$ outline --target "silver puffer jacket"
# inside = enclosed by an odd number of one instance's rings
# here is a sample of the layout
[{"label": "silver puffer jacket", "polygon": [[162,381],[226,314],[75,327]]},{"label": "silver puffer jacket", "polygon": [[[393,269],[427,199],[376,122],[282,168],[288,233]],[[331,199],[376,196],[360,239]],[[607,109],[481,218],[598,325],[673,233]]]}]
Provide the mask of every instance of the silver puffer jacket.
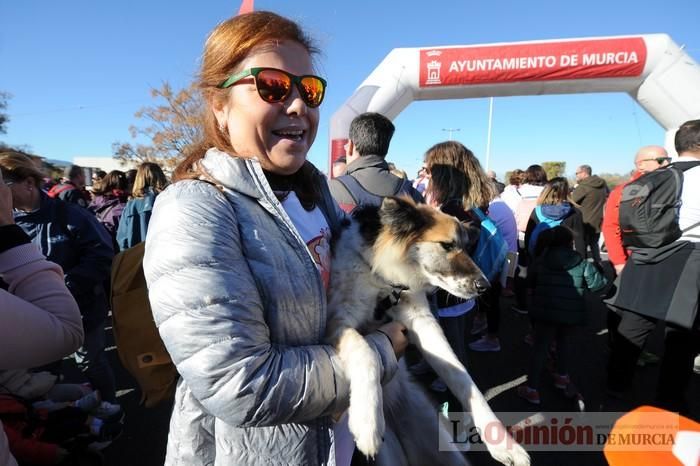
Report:
[{"label": "silver puffer jacket", "polygon": [[[180,181],[158,195],[148,232],[144,265],[154,317],[164,342],[182,377],[178,384],[168,440],[166,465],[335,465],[333,427],[330,415],[346,407],[349,390],[333,348],[322,344],[326,322],[326,298],[321,278],[306,246],[272,192],[257,161],[232,157],[210,148],[200,165],[220,187],[201,181]],[[378,333],[366,337],[382,358],[385,381],[396,369],[396,361],[389,341]],[[334,232],[342,215],[331,197],[324,178],[318,174],[324,195],[320,207]]]}]

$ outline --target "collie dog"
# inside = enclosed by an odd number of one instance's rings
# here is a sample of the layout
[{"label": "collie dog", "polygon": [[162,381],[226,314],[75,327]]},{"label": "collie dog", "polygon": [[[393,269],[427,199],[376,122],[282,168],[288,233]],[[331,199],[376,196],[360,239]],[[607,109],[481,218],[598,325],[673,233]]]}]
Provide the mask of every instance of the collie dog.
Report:
[{"label": "collie dog", "polygon": [[[488,287],[488,282],[466,251],[470,243],[469,231],[458,220],[426,205],[417,205],[407,198],[388,197],[380,207],[363,207],[356,210],[351,223],[341,233],[335,245],[331,275],[327,339],[337,350],[350,387],[349,428],[360,451],[369,457],[374,457],[378,465],[409,465],[424,466],[430,464],[467,465],[464,455],[456,451],[439,451],[438,439],[449,439],[449,434],[427,396],[411,379],[402,360],[398,373],[382,388],[380,357],[363,337],[391,319],[407,327],[409,341],[416,345],[426,360],[470,414],[492,457],[501,463],[519,466],[529,465],[530,459],[525,450],[515,442],[495,415],[450,346],[429,307],[426,292],[438,287],[464,299],[474,298]],[[377,303],[398,296],[398,304],[379,313]],[[500,439],[491,443],[482,437],[487,426],[492,438]]]}]

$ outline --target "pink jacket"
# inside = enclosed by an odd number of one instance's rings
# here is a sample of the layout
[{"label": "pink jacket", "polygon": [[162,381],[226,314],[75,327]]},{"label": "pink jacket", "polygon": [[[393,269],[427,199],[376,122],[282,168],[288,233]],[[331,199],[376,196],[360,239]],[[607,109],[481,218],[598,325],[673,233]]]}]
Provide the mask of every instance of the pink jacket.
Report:
[{"label": "pink jacket", "polygon": [[0,276],[8,285],[8,291],[0,290],[0,369],[23,369],[49,363],[72,353],[83,343],[83,330],[81,316],[77,305],[64,283],[63,272],[59,266],[46,260],[35,245],[30,243],[10,249],[0,254]]},{"label": "pink jacket", "polygon": [[[17,369],[33,367],[54,361],[74,352],[83,342],[83,330],[81,316],[77,305],[64,283],[63,272],[59,266],[46,260],[33,243],[21,245],[0,253],[0,277],[8,286],[8,291],[0,289],[0,369]],[[6,437],[0,423],[0,466],[15,466],[16,462],[9,453]]]}]

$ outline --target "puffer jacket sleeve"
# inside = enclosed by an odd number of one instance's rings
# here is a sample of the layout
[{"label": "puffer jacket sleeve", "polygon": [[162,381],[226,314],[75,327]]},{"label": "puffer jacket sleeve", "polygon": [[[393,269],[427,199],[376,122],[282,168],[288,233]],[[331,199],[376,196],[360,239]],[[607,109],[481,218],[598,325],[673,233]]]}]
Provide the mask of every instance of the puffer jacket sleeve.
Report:
[{"label": "puffer jacket sleeve", "polygon": [[596,292],[600,291],[609,283],[605,277],[598,269],[593,263],[585,261],[584,278],[587,286],[590,291]]},{"label": "puffer jacket sleeve", "polygon": [[48,363],[74,352],[83,342],[83,327],[81,317],[77,304],[64,284],[62,271],[59,266],[45,259],[34,244],[24,244],[0,253],[0,278],[8,284],[8,291],[0,290],[0,340],[3,349],[0,353],[0,369],[18,369],[36,366]]},{"label": "puffer jacket sleeve", "polygon": [[249,427],[308,421],[333,412],[338,400],[347,396],[346,385],[336,373],[337,368],[333,348],[324,345],[292,346],[273,344],[264,316],[263,301],[243,252],[236,213],[226,198],[213,186],[200,182],[183,181],[175,184],[158,196],[147,237],[144,267],[153,314],[163,341],[184,381],[207,412],[232,426]]}]

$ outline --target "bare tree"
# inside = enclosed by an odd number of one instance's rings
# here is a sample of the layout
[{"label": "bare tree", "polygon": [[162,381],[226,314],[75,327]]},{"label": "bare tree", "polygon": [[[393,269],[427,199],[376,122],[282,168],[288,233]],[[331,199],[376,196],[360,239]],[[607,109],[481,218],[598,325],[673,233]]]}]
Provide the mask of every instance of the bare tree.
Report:
[{"label": "bare tree", "polygon": [[5,134],[7,131],[7,126],[6,126],[9,121],[9,116],[6,111],[8,104],[8,100],[10,99],[11,95],[8,93],[0,91],[0,134]]},{"label": "bare tree", "polygon": [[188,87],[177,92],[173,91],[169,83],[165,82],[158,88],[151,89],[151,96],[159,101],[156,105],[140,109],[134,116],[145,121],[145,126],[131,126],[129,130],[133,139],[138,140],[149,140],[151,143],[140,143],[114,142],[112,148],[114,158],[123,162],[130,161],[142,162],[149,161],[160,163],[166,168],[172,168],[188,155],[193,148],[198,146],[202,138],[201,125],[203,113],[203,104],[201,95],[193,84]]}]

